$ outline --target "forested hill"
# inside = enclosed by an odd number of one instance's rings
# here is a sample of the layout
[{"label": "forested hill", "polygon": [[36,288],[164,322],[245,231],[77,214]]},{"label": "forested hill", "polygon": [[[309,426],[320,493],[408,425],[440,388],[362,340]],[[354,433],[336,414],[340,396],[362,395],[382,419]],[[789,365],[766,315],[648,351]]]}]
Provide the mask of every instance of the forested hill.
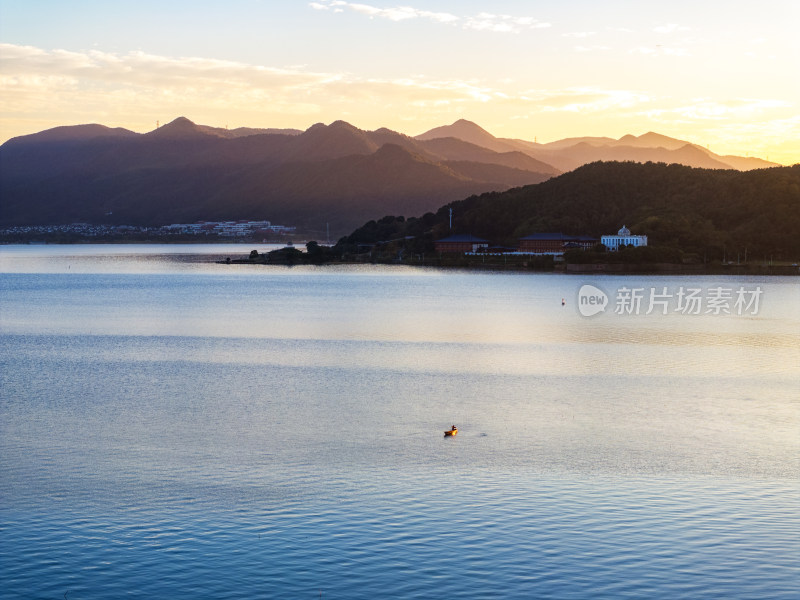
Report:
[{"label": "forested hill", "polygon": [[[343,240],[341,244],[366,243],[415,236],[415,249],[430,248],[433,240],[455,233],[469,233],[499,244],[515,245],[519,238],[537,232],[560,232],[573,235],[586,234],[599,238],[604,234],[613,234],[625,224],[634,234],[648,234],[650,245],[665,246],[710,256],[747,251],[753,256],[767,254],[779,258],[796,260],[800,255],[800,165],[748,171],[700,169],[660,163],[596,162],[544,182],[499,193],[488,193],[452,203],[419,218],[388,217],[368,223]],[[449,209],[453,209],[453,229],[448,228]]]}]

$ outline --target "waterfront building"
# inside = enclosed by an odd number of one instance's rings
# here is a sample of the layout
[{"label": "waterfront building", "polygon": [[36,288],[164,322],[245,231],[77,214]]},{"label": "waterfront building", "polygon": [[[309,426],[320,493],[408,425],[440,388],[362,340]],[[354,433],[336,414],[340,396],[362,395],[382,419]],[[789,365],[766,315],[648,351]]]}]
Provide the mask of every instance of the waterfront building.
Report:
[{"label": "waterfront building", "polygon": [[623,225],[616,235],[605,235],[601,236],[601,243],[611,251],[616,251],[625,246],[642,247],[648,245],[647,235],[632,235],[629,229]]},{"label": "waterfront building", "polygon": [[562,255],[565,250],[573,248],[589,249],[597,243],[597,239],[589,236],[577,236],[565,235],[561,233],[534,233],[519,240],[518,252],[522,254],[553,255]]},{"label": "waterfront building", "polygon": [[435,241],[435,249],[437,252],[452,253],[456,253],[477,252],[489,247],[489,241],[467,234],[454,235]]}]

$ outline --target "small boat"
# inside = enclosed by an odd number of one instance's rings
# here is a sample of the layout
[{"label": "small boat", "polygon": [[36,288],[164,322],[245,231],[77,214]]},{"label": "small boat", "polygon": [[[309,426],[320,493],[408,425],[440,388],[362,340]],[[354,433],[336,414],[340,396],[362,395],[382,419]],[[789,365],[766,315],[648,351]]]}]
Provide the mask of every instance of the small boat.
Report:
[{"label": "small boat", "polygon": [[445,436],[453,436],[457,435],[458,431],[457,427],[454,424],[451,429],[452,430],[445,430],[444,433]]}]

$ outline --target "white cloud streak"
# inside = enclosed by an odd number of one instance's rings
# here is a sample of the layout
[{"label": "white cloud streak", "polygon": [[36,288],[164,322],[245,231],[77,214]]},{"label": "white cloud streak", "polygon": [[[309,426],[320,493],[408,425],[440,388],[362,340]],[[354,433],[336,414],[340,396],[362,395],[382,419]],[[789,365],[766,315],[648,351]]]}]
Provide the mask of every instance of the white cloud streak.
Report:
[{"label": "white cloud streak", "polygon": [[389,8],[379,8],[366,4],[346,2],[338,0],[323,0],[323,2],[314,2],[310,3],[311,7],[317,10],[332,10],[335,12],[342,12],[346,9],[371,17],[385,18],[394,21],[402,21],[419,18],[427,19],[442,23],[450,23],[460,20],[457,16],[447,13],[427,11],[404,6]]},{"label": "white cloud streak", "polygon": [[632,90],[610,90],[593,87],[577,87],[561,90],[552,90],[528,92],[527,96],[540,105],[542,112],[596,113],[612,110],[630,109],[639,105],[652,102],[653,98],[644,92]]},{"label": "white cloud streak", "polygon": [[[390,112],[396,119],[445,121],[471,111],[497,111],[510,115],[530,115],[559,112],[563,114],[608,112],[647,102],[651,99],[641,92],[584,88],[524,92],[510,83],[452,79],[432,79],[419,76],[403,78],[364,78],[348,73],[312,72],[303,67],[282,68],[195,57],[170,57],[137,52],[118,54],[97,51],[71,52],[0,43],[0,120],[44,123],[45,115],[54,121],[50,126],[67,122],[102,122],[125,126],[183,115],[210,124],[226,123],[234,114],[242,125],[271,126],[292,120],[294,126],[315,120],[345,118],[350,114],[384,122]],[[390,125],[379,121],[376,126]]]},{"label": "white cloud streak", "polygon": [[656,118],[660,120],[673,119],[684,121],[733,121],[738,122],[750,120],[772,111],[792,107],[790,103],[781,100],[765,99],[741,98],[723,102],[708,98],[696,98],[687,103],[672,107],[651,110],[642,114],[652,118]]},{"label": "white cloud streak", "polygon": [[426,11],[407,6],[381,8],[366,4],[347,2],[340,0],[322,0],[318,2],[313,2],[309,4],[314,10],[340,12],[347,10],[362,14],[372,18],[381,18],[397,22],[418,19],[423,19],[449,25],[456,25],[466,30],[495,32],[500,33],[519,33],[526,30],[547,28],[552,25],[527,16],[516,16],[483,12],[473,16],[458,16],[450,13]]},{"label": "white cloud streak", "polygon": [[54,76],[86,84],[91,82],[143,87],[178,87],[187,83],[198,85],[204,82],[211,84],[219,83],[292,88],[298,88],[325,80],[330,75],[297,70],[249,65],[237,62],[195,57],[184,57],[178,58],[159,56],[137,51],[122,55],[96,51],[72,52],[61,50],[46,51],[35,47],[0,44],[0,72],[5,79],[30,76],[50,77]]},{"label": "white cloud streak", "polygon": [[135,115],[145,113],[208,113],[214,110],[245,114],[304,115],[332,114],[339,118],[349,110],[373,110],[377,107],[404,110],[410,106],[448,106],[489,102],[502,92],[477,81],[451,80],[430,80],[420,77],[400,79],[363,78],[347,73],[312,72],[301,67],[280,68],[196,57],[169,57],[137,52],[117,54],[94,51],[71,52],[0,43],[0,114],[27,118],[36,113],[83,115],[92,122],[109,113]]},{"label": "white cloud streak", "polygon": [[[436,107],[494,103],[516,107],[523,112],[597,113],[653,105],[654,97],[642,91],[577,87],[554,90],[515,90],[507,85],[500,87],[478,80],[433,80],[422,77],[388,79],[358,77],[348,73],[313,72],[301,67],[281,68],[197,57],[169,57],[137,52],[118,54],[95,51],[71,52],[0,43],[0,110],[7,114],[25,114],[51,106],[91,111],[117,104],[134,112],[147,108],[162,110],[183,106],[223,107],[246,112],[268,109],[285,114],[315,114],[340,110],[346,106],[374,105],[402,109],[407,106]],[[786,106],[772,101],[741,101],[731,106],[704,100],[681,106],[653,108],[652,115],[680,114],[685,117],[706,118],[732,115],[743,116],[757,110],[769,110]],[[604,51],[605,47],[579,48],[578,51]]]}]

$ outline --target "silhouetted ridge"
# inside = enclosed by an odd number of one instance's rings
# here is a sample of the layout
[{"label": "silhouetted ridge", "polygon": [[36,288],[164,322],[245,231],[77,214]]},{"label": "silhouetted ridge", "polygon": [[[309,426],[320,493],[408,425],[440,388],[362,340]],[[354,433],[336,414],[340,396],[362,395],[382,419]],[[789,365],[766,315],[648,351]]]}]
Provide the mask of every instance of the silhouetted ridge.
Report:
[{"label": "silhouetted ridge", "polygon": [[132,131],[122,128],[111,128],[98,124],[85,124],[72,126],[61,126],[49,129],[32,135],[15,137],[7,141],[4,145],[31,144],[57,142],[73,142],[97,139],[134,138],[139,135]]},{"label": "silhouetted ridge", "polygon": [[[678,163],[714,168],[767,166],[764,161],[739,157],[720,157],[700,147],[651,132],[640,137],[624,136],[625,143],[607,138],[577,138],[563,143],[542,145],[521,140],[498,139],[474,123],[464,119],[414,138],[383,128],[366,132],[343,120],[310,126],[306,131],[242,129],[230,130],[197,124],[181,116],[145,135],[95,124],[58,128],[15,138],[0,146],[0,224],[56,224],[76,222],[142,225],[156,225],[203,220],[264,219],[313,229],[329,221],[332,233],[349,231],[363,221],[385,214],[415,215],[471,195],[542,182],[563,170],[600,160]],[[639,146],[659,142],[659,148]]]}]

